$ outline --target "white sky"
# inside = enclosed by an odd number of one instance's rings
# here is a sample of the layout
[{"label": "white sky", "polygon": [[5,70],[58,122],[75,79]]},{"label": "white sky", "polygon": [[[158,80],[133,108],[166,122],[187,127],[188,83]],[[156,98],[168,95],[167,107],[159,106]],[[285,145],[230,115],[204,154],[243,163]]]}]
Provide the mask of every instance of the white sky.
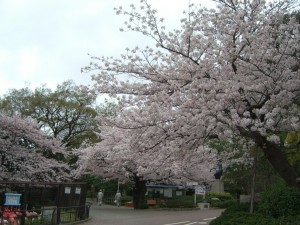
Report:
[{"label": "white sky", "polygon": [[[120,32],[119,28],[123,27],[124,21],[124,17],[115,15],[114,7],[122,6],[128,9],[130,4],[134,4],[139,2],[139,0],[0,0],[0,96],[7,93],[8,89],[29,87],[33,89],[44,84],[53,89],[64,81],[71,79],[78,84],[86,84],[90,82],[90,77],[86,74],[80,72],[81,68],[85,66],[90,62],[90,58],[87,53],[98,56],[117,56],[124,52],[125,48],[135,45],[141,45],[149,39],[144,40],[136,33],[128,33]],[[166,25],[175,26],[183,16],[182,12],[187,9],[189,3],[196,3],[207,4],[208,0],[148,0],[152,7],[158,10],[159,16],[166,19]]]}]

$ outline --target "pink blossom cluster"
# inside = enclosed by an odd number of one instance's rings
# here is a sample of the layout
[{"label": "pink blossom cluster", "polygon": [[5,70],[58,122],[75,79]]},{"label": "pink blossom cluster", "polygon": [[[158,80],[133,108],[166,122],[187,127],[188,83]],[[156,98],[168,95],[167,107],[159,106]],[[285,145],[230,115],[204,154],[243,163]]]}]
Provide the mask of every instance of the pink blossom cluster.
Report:
[{"label": "pink blossom cluster", "polygon": [[[119,115],[108,118],[101,118],[101,135],[103,141],[89,150],[92,157],[90,167],[109,162],[109,168],[103,166],[98,172],[104,171],[108,174],[118,174],[122,177],[135,173],[148,179],[171,177],[194,179],[210,179],[209,170],[221,156],[207,146],[207,141],[214,137],[230,140],[233,136],[247,137],[263,147],[281,142],[275,133],[283,131],[299,131],[299,109],[296,103],[300,95],[300,78],[299,69],[300,39],[299,24],[291,13],[295,2],[291,0],[269,2],[265,1],[239,0],[233,1],[219,0],[216,8],[208,9],[192,5],[181,21],[181,28],[169,32],[163,25],[163,19],[157,17],[157,12],[145,1],[141,1],[140,8],[132,5],[129,11],[119,7],[116,14],[128,15],[124,30],[138,32],[156,41],[156,47],[151,47],[128,49],[120,58],[102,57],[92,57],[93,62],[82,71],[97,71],[92,77],[95,82],[90,93],[107,93],[118,102],[117,111]],[[229,157],[224,155],[222,159],[225,163]]]},{"label": "pink blossom cluster", "polygon": [[1,157],[0,160],[1,164],[0,175],[0,179],[5,180],[39,181],[64,181],[70,178],[69,172],[70,170],[69,166],[61,161],[58,161],[52,158],[57,154],[65,157],[66,153],[61,147],[59,141],[50,137],[39,129],[38,125],[35,121],[28,119],[23,119],[17,116],[10,117],[0,114],[0,153]]}]

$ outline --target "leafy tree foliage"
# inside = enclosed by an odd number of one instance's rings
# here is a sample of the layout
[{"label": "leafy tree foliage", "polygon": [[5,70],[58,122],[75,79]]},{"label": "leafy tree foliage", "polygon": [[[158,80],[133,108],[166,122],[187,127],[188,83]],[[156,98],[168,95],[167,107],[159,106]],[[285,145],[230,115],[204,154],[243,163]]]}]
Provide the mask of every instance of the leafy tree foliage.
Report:
[{"label": "leafy tree foliage", "polygon": [[[233,163],[227,167],[222,179],[227,190],[231,193],[235,195],[246,194],[250,194],[251,190],[253,171],[253,166],[249,164]],[[256,192],[262,192],[266,190],[266,188],[277,182],[281,179],[271,166],[269,162],[267,161],[265,157],[259,154],[257,163],[256,168]]]},{"label": "leafy tree foliage", "polygon": [[[259,1],[241,0],[217,0],[217,8],[207,9],[192,5],[181,21],[181,27],[172,31],[167,31],[162,20],[146,1],[142,1],[139,9],[132,5],[130,10],[116,9],[117,14],[127,15],[126,30],[138,32],[156,41],[156,48],[149,47],[129,49],[118,59],[103,57],[93,57],[93,62],[83,71],[97,70],[97,74],[93,76],[95,89],[90,93],[107,93],[118,99],[118,116],[110,120],[111,134],[115,128],[122,129],[128,141],[138,138],[141,145],[137,148],[119,141],[111,150],[125,151],[120,157],[134,154],[135,159],[140,159],[146,151],[156,149],[157,153],[149,155],[153,165],[153,171],[158,167],[156,163],[168,154],[172,156],[176,154],[185,155],[204,150],[203,146],[208,138],[218,136],[218,138],[230,138],[235,135],[250,139],[262,150],[267,159],[284,180],[291,186],[300,187],[295,169],[291,165],[282,151],[282,141],[277,134],[282,132],[299,131],[300,117],[296,102],[300,96],[299,59],[300,38],[299,25],[293,15],[287,20],[285,15],[290,14],[295,2],[291,0],[268,2],[264,0]],[[106,157],[94,158],[95,162],[105,160]],[[113,152],[107,155],[109,159],[113,159]],[[130,136],[135,128],[137,135]],[[162,166],[166,165],[165,161],[161,161]]]},{"label": "leafy tree foliage", "polygon": [[[253,157],[255,152],[255,145],[250,141],[241,137],[235,137],[226,140],[214,139],[208,141],[210,147],[227,156],[221,158],[223,159],[225,158],[231,162],[226,162],[226,169],[223,174],[222,179],[226,187],[226,190],[233,194],[238,196],[241,194],[250,194],[251,192],[252,181],[253,177],[254,163]],[[267,187],[277,182],[281,179],[270,164],[261,151],[256,154],[257,162],[255,166],[256,176],[256,192],[260,192],[265,191]]]},{"label": "leafy tree foliage", "polygon": [[285,145],[287,149],[286,151],[286,155],[289,161],[295,168],[299,176],[300,176],[300,133],[298,132],[291,132],[287,134],[285,141]]},{"label": "leafy tree foliage", "polygon": [[83,182],[87,183],[89,189],[90,188],[93,186],[95,189],[95,191],[99,191],[99,190],[115,193],[117,192],[118,185],[118,181],[116,180],[105,180],[104,178],[90,174],[86,174],[77,179],[81,182]]},{"label": "leafy tree foliage", "polygon": [[32,91],[28,88],[17,90],[16,89],[10,90],[8,94],[4,96],[0,103],[2,110],[9,115],[14,115],[16,114],[25,117],[36,119],[41,129],[45,131],[50,135],[61,140],[61,143],[68,149],[79,147],[82,142],[86,140],[93,142],[99,141],[93,131],[97,130],[97,126],[95,120],[97,113],[93,105],[95,102],[95,98],[91,95],[88,94],[78,86],[76,86],[72,81],[68,81],[60,85],[58,85],[56,90],[54,91],[43,86]]},{"label": "leafy tree foliage", "polygon": [[[41,181],[67,181],[70,177],[70,169],[64,162],[53,159],[56,158],[61,158],[66,155],[65,151],[60,147],[60,141],[54,138],[51,138],[45,133],[40,130],[38,125],[33,119],[23,119],[17,116],[10,117],[0,114],[0,166],[0,179],[5,180]],[[54,157],[58,155],[60,157]]]}]

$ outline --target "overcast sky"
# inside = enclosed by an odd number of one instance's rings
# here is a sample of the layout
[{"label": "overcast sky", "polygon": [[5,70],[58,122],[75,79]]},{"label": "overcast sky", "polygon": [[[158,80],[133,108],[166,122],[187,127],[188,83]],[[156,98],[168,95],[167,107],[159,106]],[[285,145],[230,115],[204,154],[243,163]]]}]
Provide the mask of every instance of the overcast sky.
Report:
[{"label": "overcast sky", "polygon": [[[125,47],[136,45],[143,45],[147,39],[143,39],[135,33],[124,33],[119,31],[124,22],[124,17],[115,15],[114,7],[122,6],[127,9],[131,3],[138,3],[140,0],[0,0],[0,96],[7,93],[8,89],[15,88],[19,89],[27,86],[33,89],[44,84],[53,89],[64,81],[71,79],[78,84],[86,84],[90,82],[90,77],[80,72],[82,67],[86,66],[90,61],[88,53],[98,56],[117,56],[124,52]],[[160,16],[166,19],[167,25],[175,27],[179,22],[182,16],[182,12],[187,9],[189,2],[196,3],[207,4],[207,0],[147,0],[153,7],[158,10]]]}]

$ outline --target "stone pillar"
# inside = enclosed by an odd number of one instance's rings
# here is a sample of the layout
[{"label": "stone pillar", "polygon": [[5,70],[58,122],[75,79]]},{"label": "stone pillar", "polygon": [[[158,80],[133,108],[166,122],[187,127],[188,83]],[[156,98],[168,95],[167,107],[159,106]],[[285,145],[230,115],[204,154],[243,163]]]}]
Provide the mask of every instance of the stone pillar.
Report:
[{"label": "stone pillar", "polygon": [[212,182],[212,186],[211,191],[214,192],[219,192],[217,193],[221,192],[224,192],[224,182],[220,181],[220,179],[217,179]]}]

